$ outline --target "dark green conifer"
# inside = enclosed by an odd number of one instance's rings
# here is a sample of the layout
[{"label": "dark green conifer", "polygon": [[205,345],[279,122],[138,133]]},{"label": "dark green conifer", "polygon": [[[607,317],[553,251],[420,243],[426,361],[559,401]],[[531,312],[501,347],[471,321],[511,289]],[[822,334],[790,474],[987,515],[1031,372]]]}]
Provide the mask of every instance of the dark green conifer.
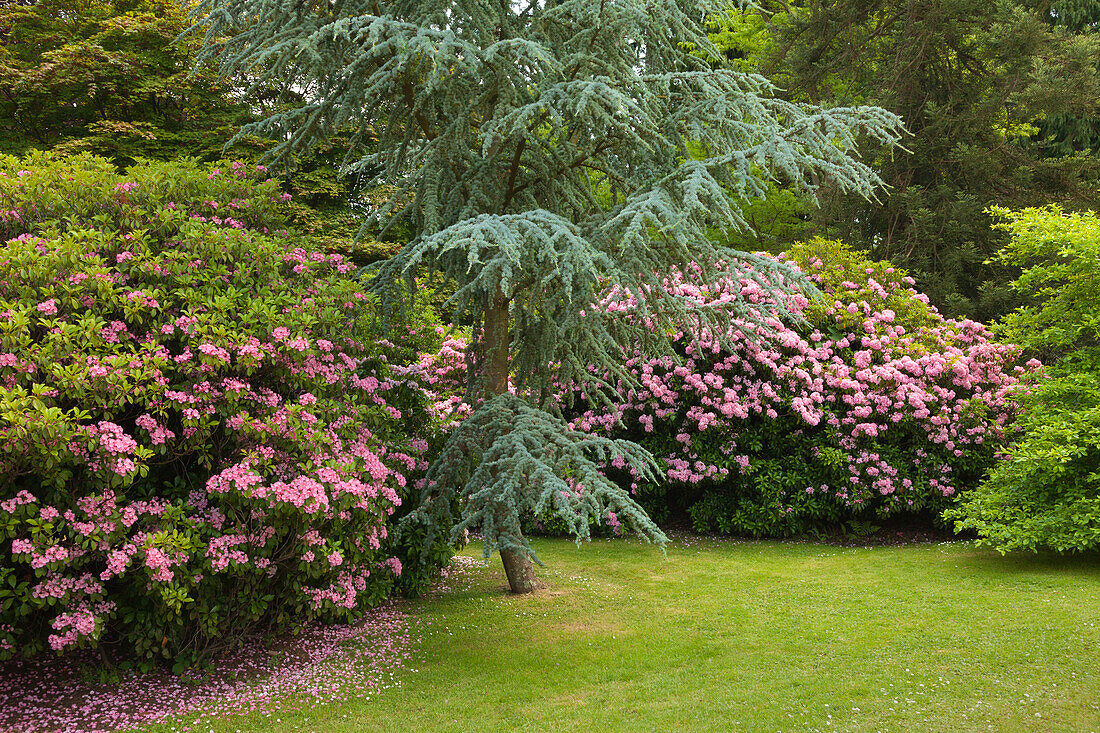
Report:
[{"label": "dark green conifer", "polygon": [[993,319],[1019,304],[1010,286],[1012,271],[989,262],[1004,240],[985,211],[990,205],[1025,206],[1054,202],[1076,209],[1100,206],[1100,156],[1092,146],[1092,121],[1100,108],[1100,37],[1095,32],[1095,0],[1032,3],[1027,0],[795,0],[772,16],[771,41],[762,69],[780,75],[788,97],[826,104],[877,104],[901,116],[909,133],[903,150],[880,150],[872,143],[863,148],[890,187],[879,205],[841,191],[822,192],[818,221],[843,239],[911,270],[937,306],[948,315]]}]

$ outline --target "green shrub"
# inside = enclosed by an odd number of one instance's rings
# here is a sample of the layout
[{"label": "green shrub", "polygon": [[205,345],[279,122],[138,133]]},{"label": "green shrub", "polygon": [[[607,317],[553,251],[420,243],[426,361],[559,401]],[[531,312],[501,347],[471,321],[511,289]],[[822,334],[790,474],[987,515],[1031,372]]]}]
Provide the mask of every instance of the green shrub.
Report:
[{"label": "green shrub", "polygon": [[1015,211],[996,209],[1000,227],[1011,234],[1011,242],[998,254],[1002,263],[1027,267],[1014,285],[1034,301],[1006,317],[1002,327],[1005,334],[1049,362],[1047,378],[1039,380],[1023,399],[1022,436],[979,489],[969,494],[948,516],[956,520],[956,528],[978,531],[979,542],[1003,552],[1016,549],[1070,551],[1082,551],[1100,548],[1100,220],[1095,213],[1066,214],[1056,207]]}]

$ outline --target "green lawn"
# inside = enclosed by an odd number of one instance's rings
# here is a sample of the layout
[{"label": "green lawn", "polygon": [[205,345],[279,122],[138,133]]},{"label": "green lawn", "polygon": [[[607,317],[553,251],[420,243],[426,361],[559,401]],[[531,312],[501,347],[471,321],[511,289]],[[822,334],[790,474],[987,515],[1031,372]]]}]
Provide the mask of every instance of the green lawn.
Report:
[{"label": "green lawn", "polygon": [[225,720],[215,731],[418,731],[784,731],[1100,731],[1100,558],[1002,557],[961,544],[852,549],[822,545],[692,539],[669,549],[667,559],[651,547],[628,541],[596,541],[578,548],[568,541],[538,541],[535,547],[550,567],[540,573],[550,587],[528,598],[506,595],[498,560],[471,573],[446,594],[416,602],[424,637],[417,659],[403,675],[403,686],[371,698],[299,712]]}]

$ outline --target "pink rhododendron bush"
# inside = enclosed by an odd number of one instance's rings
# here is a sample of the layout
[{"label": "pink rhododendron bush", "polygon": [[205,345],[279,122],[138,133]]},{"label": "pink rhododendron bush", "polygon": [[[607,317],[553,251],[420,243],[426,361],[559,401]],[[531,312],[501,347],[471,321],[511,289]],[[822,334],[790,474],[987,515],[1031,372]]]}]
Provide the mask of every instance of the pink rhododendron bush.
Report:
[{"label": "pink rhododendron bush", "polygon": [[[945,320],[913,286],[913,280],[886,262],[870,262],[840,243],[820,240],[800,245],[779,258],[799,268],[825,297],[813,301],[795,293],[785,304],[802,322],[784,322],[763,290],[748,277],[708,293],[681,284],[679,292],[702,303],[751,302],[761,309],[763,324],[735,320],[724,341],[709,333],[679,333],[679,353],[650,361],[626,354],[627,363],[641,388],[619,385],[624,398],[619,405],[567,412],[576,427],[638,442],[658,458],[665,470],[661,482],[644,482],[611,465],[608,472],[630,486],[647,511],[659,519],[687,512],[697,530],[756,536],[785,536],[903,514],[937,517],[961,492],[976,485],[993,464],[1013,427],[1016,391],[1038,364],[1018,365],[1019,348],[992,341],[992,334],[978,322]],[[439,389],[458,385],[460,339],[446,353],[425,355],[416,368]],[[437,407],[464,409],[457,395],[452,402],[436,401]],[[535,518],[535,529],[547,518]],[[607,517],[613,531],[616,517]]]},{"label": "pink rhododendron bush", "polygon": [[903,513],[939,514],[964,490],[977,484],[1003,445],[1016,409],[1013,395],[1029,367],[1016,366],[1020,349],[993,341],[991,332],[977,322],[946,320],[912,286],[913,280],[885,262],[870,262],[838,242],[817,241],[801,245],[779,258],[797,266],[824,295],[820,301],[791,295],[786,306],[804,319],[800,325],[781,322],[760,287],[748,277],[711,293],[681,286],[682,294],[711,305],[738,299],[756,303],[767,315],[762,325],[736,320],[727,335],[736,348],[727,351],[713,335],[683,333],[678,339],[682,359],[628,360],[640,386],[613,408],[593,409],[574,416],[578,427],[635,439],[664,463],[665,479],[656,485],[625,476],[650,511],[687,511],[697,529],[756,536],[783,536]]},{"label": "pink rhododendron bush", "polygon": [[369,302],[340,256],[310,251],[280,229],[281,194],[261,168],[230,164],[212,170],[177,164],[144,164],[118,176],[106,160],[0,158],[0,227],[6,240],[0,265],[0,657],[96,645],[111,653],[188,662],[249,632],[321,620],[345,620],[387,597],[403,570],[388,529],[424,458],[426,425],[428,418],[421,390],[388,376],[395,349],[372,331]]}]

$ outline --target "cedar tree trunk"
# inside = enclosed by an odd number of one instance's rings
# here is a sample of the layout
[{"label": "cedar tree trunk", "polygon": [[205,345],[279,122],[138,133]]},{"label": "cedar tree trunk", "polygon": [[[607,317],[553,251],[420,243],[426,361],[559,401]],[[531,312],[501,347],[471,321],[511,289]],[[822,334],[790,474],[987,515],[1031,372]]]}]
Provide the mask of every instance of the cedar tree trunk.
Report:
[{"label": "cedar tree trunk", "polygon": [[[484,376],[487,395],[491,397],[503,394],[508,390],[509,356],[509,301],[499,289],[485,311],[484,350],[485,367]],[[508,581],[510,592],[519,594],[532,592],[537,588],[533,564],[528,556],[508,550],[501,549],[500,554]],[[515,531],[518,536],[521,530],[516,526]]]}]

